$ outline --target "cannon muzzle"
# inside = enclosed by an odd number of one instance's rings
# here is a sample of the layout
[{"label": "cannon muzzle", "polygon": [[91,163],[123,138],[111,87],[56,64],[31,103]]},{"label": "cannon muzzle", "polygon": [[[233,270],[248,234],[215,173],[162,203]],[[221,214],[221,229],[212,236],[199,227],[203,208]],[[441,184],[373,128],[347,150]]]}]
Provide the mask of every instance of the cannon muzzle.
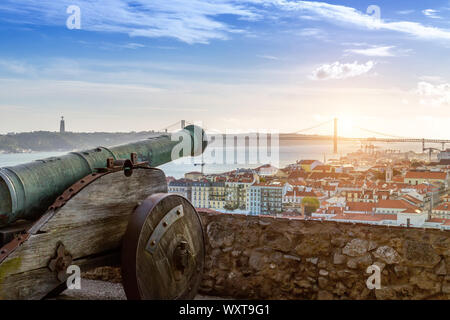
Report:
[{"label": "cannon muzzle", "polygon": [[[172,134],[166,134],[145,140],[111,148],[99,147],[95,149],[79,152],[72,152],[64,156],[50,158],[12,167],[0,168],[0,226],[5,226],[19,219],[33,219],[43,214],[54,201],[68,188],[81,179],[102,169],[107,168],[107,161],[111,160],[119,162],[125,159],[129,159],[132,153],[138,162],[147,162],[151,167],[156,167],[181,157],[196,156],[203,153],[207,145],[205,133],[202,129],[196,126],[190,125],[179,132]],[[124,168],[128,165],[123,162]]]}]

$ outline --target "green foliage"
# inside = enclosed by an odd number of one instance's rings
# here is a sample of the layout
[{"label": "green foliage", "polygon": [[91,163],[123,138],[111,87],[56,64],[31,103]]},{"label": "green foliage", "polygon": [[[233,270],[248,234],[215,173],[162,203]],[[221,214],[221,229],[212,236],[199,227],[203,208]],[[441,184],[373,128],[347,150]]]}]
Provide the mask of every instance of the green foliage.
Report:
[{"label": "green foliage", "polygon": [[[375,174],[375,178],[376,180],[385,181],[386,179],[386,172],[376,172]],[[401,175],[401,172],[399,170],[395,169],[393,169],[393,177],[396,176]]]},{"label": "green foliage", "polygon": [[420,161],[412,161],[411,166],[412,168],[416,168],[424,165],[424,162]]},{"label": "green foliage", "polygon": [[238,205],[231,203],[227,203],[224,205],[224,209],[229,211],[233,211],[238,209]]},{"label": "green foliage", "polygon": [[318,199],[314,197],[305,197],[302,199],[302,203],[305,207],[305,215],[309,216],[314,212],[320,207],[320,203]]}]

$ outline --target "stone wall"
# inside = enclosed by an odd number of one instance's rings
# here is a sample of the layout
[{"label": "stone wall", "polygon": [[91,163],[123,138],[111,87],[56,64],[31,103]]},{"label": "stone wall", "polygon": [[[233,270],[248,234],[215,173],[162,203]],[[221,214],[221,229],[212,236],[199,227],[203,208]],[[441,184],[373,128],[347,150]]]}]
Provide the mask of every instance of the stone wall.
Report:
[{"label": "stone wall", "polygon": [[[206,255],[205,275],[200,292],[207,295],[248,299],[450,299],[450,232],[437,230],[375,226],[345,223],[295,220],[276,218],[212,213],[203,211],[201,215],[205,229]],[[368,290],[366,280],[371,275],[366,273],[367,267],[374,264],[378,265],[382,271],[381,276],[381,289]]]}]

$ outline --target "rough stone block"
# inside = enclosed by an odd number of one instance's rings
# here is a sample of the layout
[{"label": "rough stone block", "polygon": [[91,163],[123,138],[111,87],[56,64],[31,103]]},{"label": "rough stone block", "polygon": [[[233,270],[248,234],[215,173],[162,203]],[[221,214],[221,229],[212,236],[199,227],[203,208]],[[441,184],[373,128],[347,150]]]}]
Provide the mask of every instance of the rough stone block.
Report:
[{"label": "rough stone block", "polygon": [[390,264],[396,264],[400,262],[401,260],[401,256],[391,247],[387,246],[383,246],[381,247],[380,247],[373,253],[375,257],[384,261],[385,263]]},{"label": "rough stone block", "polygon": [[345,263],[346,259],[347,258],[343,255],[338,253],[335,253],[333,257],[333,262],[335,265],[339,265]]},{"label": "rough stone block", "polygon": [[342,249],[342,253],[348,256],[355,257],[361,256],[365,254],[368,251],[369,243],[367,240],[359,239],[353,239],[351,242],[347,243],[345,247]]},{"label": "rough stone block", "polygon": [[433,267],[440,262],[441,258],[436,252],[430,244],[413,240],[406,240],[404,244],[404,255],[407,263],[414,266]]}]

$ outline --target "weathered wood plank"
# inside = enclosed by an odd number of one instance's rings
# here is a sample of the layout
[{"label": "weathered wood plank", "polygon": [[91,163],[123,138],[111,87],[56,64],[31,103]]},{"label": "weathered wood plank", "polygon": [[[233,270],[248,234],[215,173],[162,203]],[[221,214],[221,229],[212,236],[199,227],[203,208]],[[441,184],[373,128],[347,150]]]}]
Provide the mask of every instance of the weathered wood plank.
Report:
[{"label": "weathered wood plank", "polygon": [[[128,223],[128,216],[113,218],[109,220],[105,220],[100,224],[95,224],[74,228],[53,231],[46,233],[34,235],[4,261],[6,262],[18,258],[19,262],[14,269],[9,271],[10,274],[21,273],[47,266],[51,258],[54,257],[59,243],[62,243],[73,259],[78,259],[86,256],[98,254],[105,251],[113,250],[119,247]],[[0,267],[0,273],[3,267],[3,263]]]},{"label": "weathered wood plank", "polygon": [[[35,300],[43,298],[46,294],[58,286],[60,283],[55,274],[47,268],[40,268],[42,269],[32,270],[24,273],[16,274],[0,275],[0,300],[11,300],[20,299]],[[17,263],[19,258],[7,261],[6,264],[9,267],[13,267]],[[8,270],[7,268],[2,270]]]},{"label": "weathered wood plank", "polygon": [[131,214],[137,205],[151,194],[162,192],[167,192],[167,184],[165,180],[165,176],[161,170],[155,169],[150,170],[140,169],[136,169],[132,176],[128,178],[121,172],[110,174],[103,177],[99,180],[88,186],[67,203],[41,230],[45,232],[90,224],[114,217],[120,217]]},{"label": "weathered wood plank", "polygon": [[[1,280],[0,293],[0,300],[24,299],[33,300],[38,300],[44,298],[51,292],[60,286],[60,293],[66,289],[65,283],[61,283],[57,278],[55,273],[46,268],[41,268],[24,273],[9,275],[8,277]],[[112,265],[116,265],[119,260],[119,252],[118,252],[96,257],[79,259],[74,261],[73,264],[79,266],[82,272],[92,269],[99,266]],[[10,260],[9,264],[14,264],[16,260]]]}]

